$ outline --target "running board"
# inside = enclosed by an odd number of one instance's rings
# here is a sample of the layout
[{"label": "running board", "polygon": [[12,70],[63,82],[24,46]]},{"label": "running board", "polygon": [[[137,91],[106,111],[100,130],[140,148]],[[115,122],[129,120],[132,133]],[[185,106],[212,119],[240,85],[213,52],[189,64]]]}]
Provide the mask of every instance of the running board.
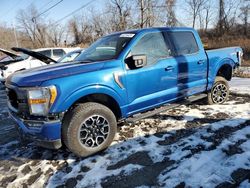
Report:
[{"label": "running board", "polygon": [[203,99],[208,96],[206,95],[208,94],[201,94],[197,95],[191,96],[190,97],[181,101],[180,102],[167,104],[160,107],[156,108],[152,110],[137,114],[134,115],[126,119],[125,121],[129,123],[135,123],[135,122],[145,118],[150,117],[152,116],[168,110],[171,109],[175,108],[179,106],[188,104],[193,102],[196,101]]}]

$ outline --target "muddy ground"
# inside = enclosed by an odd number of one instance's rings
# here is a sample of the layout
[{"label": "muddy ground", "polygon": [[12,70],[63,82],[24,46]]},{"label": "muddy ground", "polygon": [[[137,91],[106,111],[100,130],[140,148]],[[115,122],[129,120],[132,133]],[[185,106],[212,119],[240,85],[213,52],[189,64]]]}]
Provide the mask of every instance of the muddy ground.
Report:
[{"label": "muddy ground", "polygon": [[[225,105],[219,106],[207,106],[201,101],[191,105],[183,106],[138,122],[134,124],[124,124],[120,127],[116,139],[108,150],[87,158],[79,158],[70,153],[65,149],[53,151],[38,147],[30,143],[26,145],[19,142],[17,133],[15,129],[15,124],[10,118],[7,111],[4,87],[0,84],[0,187],[68,187],[138,187],[142,186],[159,187],[233,187],[249,185],[250,177],[250,157],[249,153],[244,146],[249,142],[250,134],[246,131],[250,124],[250,95],[242,95],[234,94],[230,96],[230,100]],[[222,157],[210,171],[203,171],[207,166],[215,164],[216,158],[210,164],[209,159],[203,156],[210,156],[213,152],[219,152]],[[196,167],[195,161],[199,159],[205,163],[192,172],[192,167]],[[244,162],[236,162],[232,166],[233,156]],[[187,165],[188,172],[182,172],[184,166]],[[199,176],[199,171],[207,176]],[[227,168],[224,175],[220,175]],[[176,179],[175,175],[180,176]]]}]

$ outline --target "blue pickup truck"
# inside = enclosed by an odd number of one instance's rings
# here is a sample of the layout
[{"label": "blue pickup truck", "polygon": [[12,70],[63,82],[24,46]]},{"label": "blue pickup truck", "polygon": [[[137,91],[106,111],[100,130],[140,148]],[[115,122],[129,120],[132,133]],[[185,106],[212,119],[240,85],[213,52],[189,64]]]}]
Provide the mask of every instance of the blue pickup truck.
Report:
[{"label": "blue pickup truck", "polygon": [[17,123],[21,137],[26,139],[35,141],[40,146],[56,149],[65,144],[68,149],[79,156],[87,156],[107,148],[111,143],[117,131],[117,124],[122,121],[133,121],[150,116],[181,104],[194,101],[206,97],[208,104],[222,104],[227,100],[229,93],[228,81],[230,81],[234,69],[240,65],[243,52],[240,47],[233,47],[214,50],[204,50],[202,43],[198,34],[193,28],[164,28],[151,28],[119,32],[105,36],[98,40],[71,62],[60,63],[22,71],[13,74],[7,78],[6,83],[9,111],[12,117]]}]

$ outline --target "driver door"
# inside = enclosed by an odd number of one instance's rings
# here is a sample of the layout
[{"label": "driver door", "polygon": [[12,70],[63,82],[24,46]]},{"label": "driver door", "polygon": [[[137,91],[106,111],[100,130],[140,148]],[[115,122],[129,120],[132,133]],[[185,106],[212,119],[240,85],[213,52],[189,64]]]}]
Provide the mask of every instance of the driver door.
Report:
[{"label": "driver door", "polygon": [[128,107],[129,115],[158,105],[168,100],[170,96],[167,94],[172,88],[176,87],[176,83],[177,72],[175,68],[178,65],[175,59],[171,57],[171,50],[169,46],[164,39],[162,32],[155,32],[153,33],[148,33],[142,36],[136,44],[132,47],[130,52],[126,60],[130,59],[134,56],[142,55],[146,56],[146,66],[139,68],[130,68],[129,63],[131,62],[126,62],[126,87],[128,99]]}]

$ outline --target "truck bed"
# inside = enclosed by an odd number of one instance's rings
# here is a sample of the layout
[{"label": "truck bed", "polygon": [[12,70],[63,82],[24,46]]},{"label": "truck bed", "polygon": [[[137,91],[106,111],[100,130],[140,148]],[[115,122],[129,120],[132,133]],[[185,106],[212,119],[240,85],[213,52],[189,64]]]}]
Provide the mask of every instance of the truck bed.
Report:
[{"label": "truck bed", "polygon": [[230,47],[215,49],[210,50],[206,50],[207,55],[209,60],[209,63],[213,63],[217,61],[220,61],[227,58],[232,60],[236,63],[240,62],[239,61],[237,51],[240,51],[241,49],[241,48],[237,46],[235,47]]}]

